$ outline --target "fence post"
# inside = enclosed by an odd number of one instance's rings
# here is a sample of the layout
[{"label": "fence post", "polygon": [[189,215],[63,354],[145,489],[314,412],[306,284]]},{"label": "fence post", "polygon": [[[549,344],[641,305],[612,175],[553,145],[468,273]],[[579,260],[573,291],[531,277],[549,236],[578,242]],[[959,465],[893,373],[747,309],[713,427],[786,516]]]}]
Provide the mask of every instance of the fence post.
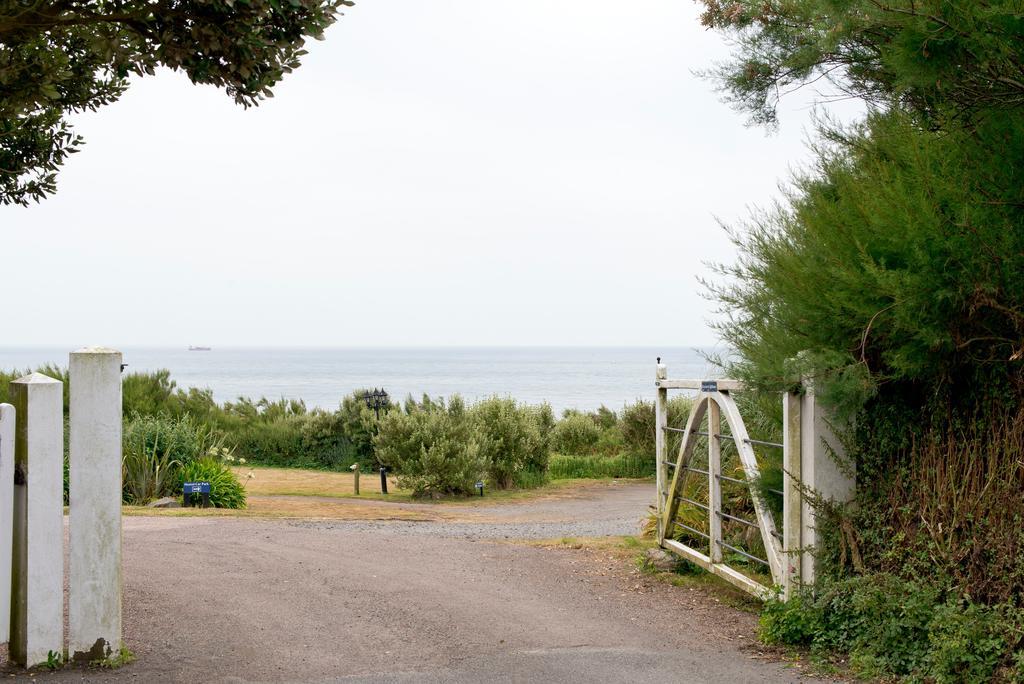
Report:
[{"label": "fence post", "polygon": [[121,651],[122,633],[121,553],[122,547],[121,504],[122,500],[122,415],[121,352],[103,348],[86,348],[71,353],[69,365],[70,399],[70,521],[69,656],[76,661],[88,662],[105,658]]},{"label": "fence post", "polygon": [[38,373],[34,373],[14,381],[10,385],[16,416],[12,585],[10,657],[13,662],[28,667],[46,663],[51,652],[63,657],[63,596],[64,592],[63,521],[63,383]]},{"label": "fence post", "polygon": [[[833,431],[831,413],[816,399],[813,383],[805,378],[802,405],[800,409],[800,475],[803,486],[822,500],[841,503],[850,501],[854,497],[856,484],[854,464],[848,462],[843,446]],[[814,584],[816,573],[816,549],[819,541],[816,526],[816,512],[804,496],[801,509],[801,528],[800,547],[803,551],[801,558],[800,576],[802,584],[809,585]]]},{"label": "fence post", "polygon": [[10,638],[12,547],[13,541],[13,504],[14,490],[13,486],[15,449],[16,415],[14,406],[0,402],[0,642],[9,642]]},{"label": "fence post", "polygon": [[785,567],[783,582],[784,598],[788,600],[799,585],[803,553],[801,549],[803,496],[800,486],[802,481],[801,464],[801,410],[802,396],[797,392],[785,392],[783,396],[783,544]]},{"label": "fence post", "polygon": [[709,397],[707,403],[708,427],[708,480],[709,556],[712,563],[721,563],[723,556],[721,544],[722,538],[722,520],[721,516],[722,508],[721,481],[719,477],[721,473],[721,444],[719,436],[721,432],[721,418],[719,405]]},{"label": "fence post", "polygon": [[657,537],[659,542],[664,539],[666,531],[661,529],[665,504],[665,491],[667,484],[667,444],[666,440],[667,414],[667,389],[660,386],[660,381],[667,379],[667,365],[660,363],[660,357],[656,367],[656,378],[657,392],[655,408],[656,412],[656,503],[658,524]]}]

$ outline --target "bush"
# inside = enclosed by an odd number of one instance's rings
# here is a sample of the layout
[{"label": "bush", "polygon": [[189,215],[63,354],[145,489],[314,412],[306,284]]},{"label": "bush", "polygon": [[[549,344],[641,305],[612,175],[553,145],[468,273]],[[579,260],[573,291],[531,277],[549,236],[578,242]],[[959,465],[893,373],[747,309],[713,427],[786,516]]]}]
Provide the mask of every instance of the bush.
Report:
[{"label": "bush", "polygon": [[385,465],[397,471],[399,486],[410,489],[415,497],[435,497],[445,495],[472,495],[476,483],[487,469],[488,459],[482,454],[469,417],[461,399],[456,395],[447,404],[433,405],[427,410],[413,407],[410,413],[393,411],[382,417],[374,443],[377,458]]},{"label": "bush", "polygon": [[902,580],[890,575],[876,574],[823,583],[815,594],[800,595],[787,602],[771,601],[766,603],[760,621],[761,636],[767,643],[804,646],[821,653],[839,652],[847,654],[856,673],[868,677],[907,677],[939,682],[990,681],[1001,666],[1008,672],[1019,665],[1012,656],[1020,648],[1024,613],[1003,606],[986,607],[945,591],[937,586]]},{"label": "bush", "polygon": [[512,399],[494,397],[475,404],[470,411],[474,439],[479,443],[480,454],[487,462],[489,479],[493,487],[506,488],[514,486],[518,474],[524,471],[545,472],[548,466],[547,440],[542,437],[539,417],[536,411],[527,406],[518,404]]},{"label": "bush", "polygon": [[566,415],[554,426],[551,436],[551,448],[558,453],[569,455],[584,455],[593,453],[603,433],[597,423],[588,416],[577,413]]},{"label": "bush", "polygon": [[[380,465],[374,451],[373,437],[375,433],[378,420],[374,411],[367,407],[363,396],[366,390],[358,390],[343,398],[337,414],[342,434],[350,446],[350,456],[357,460],[363,468],[372,468]],[[383,411],[384,415],[397,408],[393,405]]]},{"label": "bush", "polygon": [[[301,441],[306,460],[314,464],[316,468],[334,470],[345,469],[354,462],[362,461],[355,446],[345,435],[341,414],[321,411],[313,411],[301,423]],[[364,462],[363,465],[371,465]]]},{"label": "bush", "polygon": [[[631,454],[653,456],[656,448],[655,432],[656,428],[656,412],[654,402],[639,400],[622,410],[620,422],[624,448]],[[670,427],[684,428],[692,406],[692,400],[685,396],[674,396],[667,403],[667,422]],[[667,435],[668,454],[672,455],[679,448],[680,440],[678,433]]]},{"label": "bush", "polygon": [[303,420],[297,416],[269,421],[247,421],[231,432],[231,438],[239,454],[256,463],[273,466],[294,467],[302,467],[313,464],[308,463],[303,441]]},{"label": "bush", "polygon": [[178,487],[181,468],[204,456],[212,449],[223,448],[223,439],[208,428],[197,424],[188,416],[173,418],[163,415],[149,416],[135,416],[123,427],[122,480],[124,502],[135,505],[143,505],[157,498],[177,494],[181,491]]},{"label": "bush", "polygon": [[246,491],[229,465],[219,458],[212,456],[206,456],[187,463],[181,468],[177,482],[178,491],[181,493],[184,482],[193,482],[204,481],[210,483],[210,503],[217,508],[241,509],[246,507]]}]

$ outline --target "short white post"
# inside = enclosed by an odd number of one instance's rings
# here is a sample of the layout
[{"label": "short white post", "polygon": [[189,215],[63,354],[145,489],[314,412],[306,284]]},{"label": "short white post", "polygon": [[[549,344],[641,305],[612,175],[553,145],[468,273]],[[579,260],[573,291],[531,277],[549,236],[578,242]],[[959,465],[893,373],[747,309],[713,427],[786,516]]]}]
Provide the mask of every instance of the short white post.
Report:
[{"label": "short white post", "polygon": [[63,383],[38,373],[34,373],[12,382],[10,388],[16,411],[11,634],[9,648],[12,662],[28,667],[46,663],[51,652],[64,657],[63,602],[64,559],[63,554]]},{"label": "short white post", "polygon": [[661,363],[660,356],[656,367],[656,381],[657,391],[655,407],[656,467],[656,506],[658,530],[657,537],[660,543],[667,532],[661,529],[664,510],[667,504],[666,497],[666,489],[668,481],[667,466],[667,444],[666,440],[667,414],[667,390],[659,385],[660,381],[667,379],[667,366]]},{"label": "short white post", "polygon": [[[843,503],[852,500],[855,494],[856,479],[853,464],[847,462],[844,448],[832,429],[831,414],[816,397],[813,384],[805,379],[803,400],[800,412],[800,474],[803,486],[825,501]],[[800,572],[801,582],[805,585],[813,585],[816,575],[816,552],[819,540],[816,525],[816,512],[805,497],[801,510],[801,532],[800,547],[803,551]]]},{"label": "short white post", "polygon": [[721,563],[723,558],[722,539],[722,499],[720,473],[721,475],[721,444],[720,440],[721,426],[720,406],[712,399],[708,397],[707,402],[708,428],[708,478],[709,556],[712,563]]},{"label": "short white post", "polygon": [[10,638],[11,588],[13,518],[14,475],[16,412],[14,406],[5,403],[0,405],[0,642],[8,642]]},{"label": "short white post", "polygon": [[70,390],[70,560],[69,607],[69,656],[74,660],[87,662],[105,658],[120,651],[122,646],[122,583],[121,566],[122,544],[121,506],[122,498],[122,415],[121,352],[103,348],[86,348],[71,353],[69,366]]},{"label": "short white post", "polygon": [[785,568],[783,583],[784,598],[788,600],[799,585],[802,553],[801,547],[803,494],[800,487],[802,482],[801,463],[801,410],[802,396],[796,392],[785,392],[783,396],[783,533],[783,545]]}]

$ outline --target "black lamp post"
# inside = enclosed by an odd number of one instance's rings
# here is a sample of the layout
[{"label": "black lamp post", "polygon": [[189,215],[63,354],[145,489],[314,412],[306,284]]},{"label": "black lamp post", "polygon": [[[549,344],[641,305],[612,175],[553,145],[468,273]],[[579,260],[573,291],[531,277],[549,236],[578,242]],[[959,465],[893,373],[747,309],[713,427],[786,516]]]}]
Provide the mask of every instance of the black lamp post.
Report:
[{"label": "black lamp post", "polygon": [[[368,391],[364,392],[363,398],[368,408],[374,410],[376,418],[379,421],[381,409],[388,407],[389,403],[388,395],[383,388],[379,390],[375,388],[372,393]],[[388,494],[386,474],[387,470],[385,466],[380,466],[381,490],[382,494]]]},{"label": "black lamp post", "polygon": [[375,388],[372,393],[368,391],[364,392],[363,398],[368,408],[374,410],[377,419],[379,420],[380,414],[380,410],[388,406],[388,393],[383,389],[377,389]]}]

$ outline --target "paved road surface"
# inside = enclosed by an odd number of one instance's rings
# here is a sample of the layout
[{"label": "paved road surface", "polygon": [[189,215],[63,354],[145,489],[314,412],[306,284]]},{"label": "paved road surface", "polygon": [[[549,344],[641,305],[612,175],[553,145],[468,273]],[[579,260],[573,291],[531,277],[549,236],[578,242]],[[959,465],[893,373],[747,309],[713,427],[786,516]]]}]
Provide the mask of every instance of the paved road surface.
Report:
[{"label": "paved road surface", "polygon": [[513,543],[505,538],[572,536],[586,530],[615,534],[634,532],[650,498],[648,484],[599,488],[583,499],[551,500],[472,509],[469,522],[390,522],[296,521],[217,518],[130,517],[125,519],[125,621],[128,644],[139,661],[116,672],[70,671],[36,676],[43,681],[232,682],[659,682],[785,682],[798,680],[798,671],[756,657],[755,617],[723,606],[699,590],[679,588],[638,575],[629,563],[601,552]]}]

